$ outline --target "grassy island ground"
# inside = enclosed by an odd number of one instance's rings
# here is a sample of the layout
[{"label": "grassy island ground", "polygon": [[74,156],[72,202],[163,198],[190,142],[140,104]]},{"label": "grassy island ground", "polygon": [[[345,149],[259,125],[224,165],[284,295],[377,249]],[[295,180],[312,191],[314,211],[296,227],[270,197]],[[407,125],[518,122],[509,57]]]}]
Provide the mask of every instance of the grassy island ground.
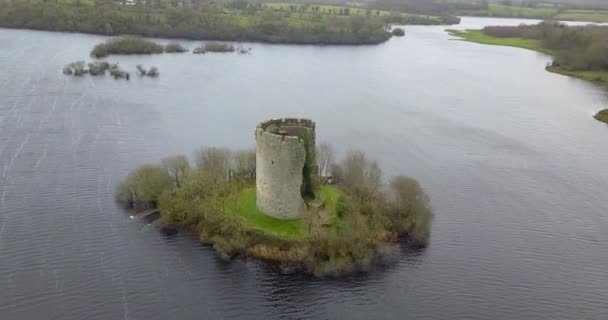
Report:
[{"label": "grassy island ground", "polygon": [[305,4],[268,3],[240,1],[220,2],[210,2],[188,1],[184,2],[148,1],[144,3],[139,0],[135,6],[124,5],[120,2],[99,0],[77,1],[30,1],[0,0],[0,27],[56,31],[79,32],[108,35],[138,35],[148,37],[179,38],[195,40],[244,41],[301,44],[341,44],[345,45],[376,44],[387,40],[392,36],[387,28],[389,24],[451,24],[460,22],[457,17],[421,15],[399,12],[365,9],[343,6],[328,6]]},{"label": "grassy island ground", "polygon": [[604,109],[600,111],[593,117],[599,121],[603,122],[607,124],[608,124],[608,109]]},{"label": "grassy island ground", "polygon": [[593,82],[608,87],[608,46],[604,44],[608,39],[608,27],[600,26],[567,26],[562,24],[550,22],[543,22],[536,25],[523,25],[510,27],[496,26],[487,27],[481,30],[467,30],[463,31],[453,30],[447,30],[450,34],[461,38],[466,41],[485,44],[518,47],[532,50],[551,55],[555,58],[551,65],[546,67],[547,71],[565,75]]},{"label": "grassy island ground", "polygon": [[236,255],[249,256],[278,263],[291,270],[299,270],[321,276],[368,270],[371,264],[399,254],[398,248],[389,244],[400,239],[408,239],[410,244],[423,247],[428,240],[431,214],[429,199],[415,179],[402,176],[393,177],[388,185],[384,185],[381,171],[376,162],[368,160],[361,152],[351,152],[339,163],[332,164],[329,160],[317,162],[324,164],[320,172],[327,172],[330,165],[333,178],[338,184],[323,184],[320,178],[315,184],[314,196],[309,200],[300,220],[280,220],[265,215],[256,207],[255,172],[255,153],[251,151],[231,152],[225,149],[205,148],[196,153],[193,167],[185,156],[167,158],[157,165],[144,165],[132,171],[117,188],[118,200],[139,210],[155,207],[160,209],[162,223],[194,232],[204,243],[212,245],[222,257],[229,258]]},{"label": "grassy island ground", "polygon": [[[249,187],[244,189],[235,197],[235,201],[228,203],[225,209],[225,214],[235,214],[247,228],[253,229],[284,240],[303,240],[305,232],[304,227],[301,220],[283,220],[271,217],[261,212],[256,205],[256,192],[255,187]],[[323,212],[328,225],[336,226],[338,224],[337,209],[339,197],[344,195],[336,186],[325,185],[320,188],[319,196],[323,198],[325,203]]]},{"label": "grassy island ground", "polygon": [[225,214],[235,214],[243,223],[248,228],[258,230],[278,238],[290,240],[301,240],[303,236],[302,224],[300,220],[282,220],[266,215],[259,210],[256,205],[256,192],[255,187],[249,187],[241,191],[236,197],[235,201],[228,204],[225,210]]}]

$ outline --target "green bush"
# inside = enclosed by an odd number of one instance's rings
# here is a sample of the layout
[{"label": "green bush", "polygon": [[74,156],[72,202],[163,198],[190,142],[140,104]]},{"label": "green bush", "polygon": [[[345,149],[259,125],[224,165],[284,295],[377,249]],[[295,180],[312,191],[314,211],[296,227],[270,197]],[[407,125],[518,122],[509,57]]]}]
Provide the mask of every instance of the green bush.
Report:
[{"label": "green bush", "polygon": [[389,208],[387,212],[389,221],[391,221],[391,229],[400,234],[409,234],[412,239],[421,243],[425,243],[429,238],[431,211],[429,199],[420,185],[415,179],[403,176],[396,176],[391,181],[388,192]]},{"label": "green bush", "polygon": [[169,53],[181,53],[186,52],[189,50],[177,43],[169,43],[171,44],[167,44],[164,48],[164,52]]},{"label": "green bush", "polygon": [[392,30],[392,34],[395,36],[403,36],[405,35],[405,31],[401,28],[395,28]]},{"label": "green bush", "polygon": [[125,36],[109,40],[104,43],[96,45],[91,52],[91,56],[97,58],[102,58],[114,54],[132,55],[133,54],[159,54],[164,52],[164,48],[163,46],[136,36]]},{"label": "green bush", "polygon": [[131,172],[127,177],[117,188],[117,198],[124,203],[137,209],[152,207],[156,207],[161,194],[171,186],[171,178],[167,172],[162,167],[155,165],[143,165]]}]

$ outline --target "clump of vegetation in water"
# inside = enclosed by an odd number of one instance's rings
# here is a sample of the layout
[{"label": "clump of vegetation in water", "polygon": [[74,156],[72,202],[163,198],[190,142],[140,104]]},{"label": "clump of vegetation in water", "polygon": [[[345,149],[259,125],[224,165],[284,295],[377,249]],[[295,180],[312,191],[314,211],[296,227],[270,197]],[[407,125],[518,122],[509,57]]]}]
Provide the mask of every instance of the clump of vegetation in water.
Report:
[{"label": "clump of vegetation in water", "polygon": [[392,34],[395,36],[399,36],[400,37],[405,35],[405,33],[404,29],[400,28],[395,28],[392,30]]},{"label": "clump of vegetation in water", "polygon": [[110,75],[115,79],[123,79],[130,80],[130,73],[120,68],[118,64],[111,64],[110,67],[109,72],[110,70]]},{"label": "clump of vegetation in water", "polygon": [[316,153],[323,172],[330,170],[335,184],[321,186],[319,196],[326,200],[323,206],[310,206],[301,220],[280,220],[263,214],[256,208],[255,193],[255,151],[232,152],[221,148],[203,148],[196,153],[193,165],[184,155],[163,159],[160,164],[143,166],[134,170],[117,187],[117,198],[122,202],[139,210],[160,208],[162,222],[195,232],[203,242],[212,245],[222,257],[229,258],[240,254],[280,263],[285,271],[301,270],[319,276],[333,276],[351,272],[367,271],[373,262],[384,262],[388,256],[398,253],[389,244],[404,238],[416,246],[424,246],[428,242],[431,213],[429,198],[415,179],[403,176],[394,177],[389,184],[384,185],[381,171],[376,162],[370,160],[361,152],[349,152],[341,162],[333,164],[333,157],[324,150]]},{"label": "clump of vegetation in water", "polygon": [[593,117],[597,120],[608,124],[608,109],[604,109],[600,111]]},{"label": "clump of vegetation in water", "polygon": [[89,73],[90,74],[94,76],[100,75],[104,75],[106,71],[110,69],[110,65],[109,63],[104,61],[102,61],[98,62],[88,63],[88,67]]},{"label": "clump of vegetation in water", "polygon": [[183,53],[188,51],[189,50],[177,43],[171,43],[164,46],[164,52],[169,53]]},{"label": "clump of vegetation in water", "polygon": [[100,58],[106,57],[112,54],[122,54],[126,55],[137,54],[158,54],[163,53],[165,48],[161,45],[136,36],[125,36],[117,38],[109,40],[104,43],[96,45],[91,52],[91,57]]},{"label": "clump of vegetation in water", "polygon": [[[123,79],[130,80],[130,74],[128,71],[124,70],[117,64],[113,64],[103,61],[99,61],[86,64],[84,61],[78,61],[66,65],[63,69],[63,73],[67,75],[80,76],[87,74],[94,76],[98,76],[105,75],[107,70],[111,76],[116,79]],[[140,65],[137,65],[137,70],[139,75],[155,78],[159,76],[159,72],[157,67],[152,67],[148,70]]]},{"label": "clump of vegetation in water", "polygon": [[193,51],[194,54],[203,54],[207,52],[233,52],[236,50],[233,44],[228,43],[216,42],[209,42],[196,47]]},{"label": "clump of vegetation in water", "polygon": [[110,69],[111,65],[104,61],[90,63],[86,64],[84,61],[78,61],[66,65],[63,69],[63,73],[67,75],[82,76],[86,74],[91,74],[89,75],[95,76],[104,75],[106,71]]},{"label": "clump of vegetation in water", "polygon": [[76,61],[78,62],[73,62],[67,65],[63,68],[62,72],[67,75],[82,76],[88,73],[88,69],[86,69],[86,65],[84,61]]},{"label": "clump of vegetation in water", "polygon": [[142,77],[145,76],[154,78],[159,76],[158,68],[156,67],[152,67],[148,70],[141,66],[142,65],[138,65],[136,66],[138,73],[138,75]]}]

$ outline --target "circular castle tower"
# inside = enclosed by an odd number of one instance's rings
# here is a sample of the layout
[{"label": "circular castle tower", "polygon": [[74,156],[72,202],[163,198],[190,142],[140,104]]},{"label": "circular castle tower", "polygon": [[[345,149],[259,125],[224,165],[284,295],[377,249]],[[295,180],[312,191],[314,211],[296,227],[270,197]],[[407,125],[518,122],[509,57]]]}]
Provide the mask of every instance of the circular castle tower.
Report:
[{"label": "circular castle tower", "polygon": [[305,207],[304,198],[314,198],[314,192],[313,187],[317,172],[315,156],[315,123],[308,119],[285,118],[283,119],[274,119],[259,123],[256,128],[255,136],[256,140],[256,203],[259,210],[270,216],[281,219],[298,219]]}]

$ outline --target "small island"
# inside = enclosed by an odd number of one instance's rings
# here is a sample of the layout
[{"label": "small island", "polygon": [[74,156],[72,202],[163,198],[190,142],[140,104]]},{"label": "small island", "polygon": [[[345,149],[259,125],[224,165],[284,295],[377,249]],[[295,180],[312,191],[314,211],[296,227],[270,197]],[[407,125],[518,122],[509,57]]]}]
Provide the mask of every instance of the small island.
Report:
[{"label": "small island", "polygon": [[188,50],[179,44],[177,43],[173,43],[163,46],[152,41],[146,40],[138,36],[123,36],[107,40],[106,42],[96,45],[91,52],[91,57],[98,58],[104,58],[108,56],[117,54],[122,55],[145,54],[179,53],[187,52]]},{"label": "small island", "polygon": [[193,53],[196,54],[204,54],[208,52],[217,52],[221,53],[232,52],[236,51],[235,46],[229,43],[215,42],[209,42],[201,45],[193,49]]},{"label": "small island", "polygon": [[405,35],[405,31],[401,28],[394,28],[392,31],[392,35],[396,36],[401,37]]},{"label": "small island", "polygon": [[195,153],[194,165],[183,155],[163,159],[160,164],[144,165],[132,171],[117,188],[117,200],[137,211],[158,210],[163,227],[192,232],[204,243],[209,244],[225,259],[237,256],[252,257],[279,264],[284,272],[300,271],[319,276],[335,276],[353,272],[367,271],[373,263],[387,263],[399,255],[398,242],[415,247],[424,247],[428,243],[431,214],[429,198],[416,180],[405,176],[392,177],[386,185],[380,167],[361,152],[349,151],[341,161],[335,163],[333,147],[328,144],[316,145],[316,128],[314,122],[307,119],[285,118],[261,122],[255,129],[256,149],[234,152],[221,148],[204,148]]},{"label": "small island", "polygon": [[608,109],[604,109],[600,111],[593,117],[597,120],[605,123],[608,124]]}]

